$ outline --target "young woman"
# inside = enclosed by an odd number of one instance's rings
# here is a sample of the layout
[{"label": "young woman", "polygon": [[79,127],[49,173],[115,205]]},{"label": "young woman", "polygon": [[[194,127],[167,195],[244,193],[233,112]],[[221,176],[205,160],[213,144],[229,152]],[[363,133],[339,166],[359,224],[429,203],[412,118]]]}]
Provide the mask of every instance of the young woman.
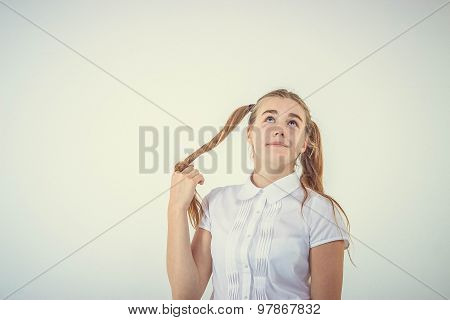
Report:
[{"label": "young woman", "polygon": [[[173,299],[201,299],[211,275],[213,287],[212,299],[340,299],[342,291],[344,250],[349,246],[349,221],[343,209],[334,199],[324,193],[322,182],[322,153],[319,129],[311,117],[309,109],[299,96],[284,89],[280,89],[264,94],[255,105],[242,106],[234,111],[221,131],[211,140],[181,162],[177,163],[172,178],[168,214],[167,269]],[[251,147],[254,170],[242,184],[223,186],[212,189],[200,202],[197,197],[196,184],[204,184],[204,177],[191,163],[199,156],[217,146],[240,122],[250,112],[247,130],[248,143]],[[187,216],[196,231],[191,244]],[[340,214],[335,215],[336,204],[348,220],[346,227]],[[302,173],[300,178],[294,169],[301,165]]]}]

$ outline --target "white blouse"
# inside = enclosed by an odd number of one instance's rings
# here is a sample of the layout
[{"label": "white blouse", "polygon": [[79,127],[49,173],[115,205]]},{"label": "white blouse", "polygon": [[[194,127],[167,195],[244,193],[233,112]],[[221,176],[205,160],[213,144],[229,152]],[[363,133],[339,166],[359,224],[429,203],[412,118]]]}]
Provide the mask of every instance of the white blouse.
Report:
[{"label": "white blouse", "polygon": [[262,188],[255,186],[248,175],[244,184],[224,186],[212,189],[202,200],[204,214],[199,227],[211,232],[212,278],[213,291],[210,299],[263,299],[267,300],[310,299],[309,248],[336,240],[345,240],[345,250],[349,245],[348,231],[340,214],[336,208],[337,227],[330,201],[318,193],[308,188],[309,196],[301,212],[301,202],[304,196],[298,173],[294,172]]}]

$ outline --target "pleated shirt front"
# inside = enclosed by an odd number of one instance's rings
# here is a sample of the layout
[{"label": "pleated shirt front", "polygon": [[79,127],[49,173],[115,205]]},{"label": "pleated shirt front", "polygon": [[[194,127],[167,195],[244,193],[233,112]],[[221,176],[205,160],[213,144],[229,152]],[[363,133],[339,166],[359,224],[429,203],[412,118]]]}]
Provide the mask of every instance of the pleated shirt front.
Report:
[{"label": "pleated shirt front", "polygon": [[324,243],[337,240],[345,240],[345,250],[349,245],[349,238],[345,224],[337,209],[335,216],[329,199],[308,188],[309,196],[301,212],[301,202],[304,196],[298,173],[294,172],[262,188],[255,186],[251,180],[251,173],[242,184],[218,187],[211,190],[202,200],[203,214],[199,227],[209,231],[212,235],[211,246],[212,263],[213,267],[212,276],[213,291],[210,299],[253,299],[257,300],[276,299],[284,300],[289,299],[310,299],[309,249]]}]

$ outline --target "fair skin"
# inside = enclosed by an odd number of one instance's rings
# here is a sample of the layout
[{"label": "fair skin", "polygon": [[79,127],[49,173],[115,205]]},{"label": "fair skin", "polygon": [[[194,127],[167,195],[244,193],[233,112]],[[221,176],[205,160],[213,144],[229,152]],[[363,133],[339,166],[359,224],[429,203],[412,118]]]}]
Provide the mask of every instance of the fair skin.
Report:
[{"label": "fair skin", "polygon": [[[191,165],[182,172],[174,172],[172,178],[168,214],[169,225],[168,229],[167,268],[173,299],[201,299],[212,273],[211,240],[211,233],[198,227],[190,244],[189,233],[187,215],[187,210],[194,196],[196,184],[204,184],[204,177]],[[293,172],[295,160],[300,152],[304,152],[307,145],[304,123],[306,117],[303,109],[293,100],[276,97],[268,97],[260,101],[255,122],[252,127],[247,129],[248,141],[252,147],[255,169],[251,179],[257,187],[263,187]],[[341,299],[343,264],[344,240],[331,242],[311,248],[309,259],[311,275],[311,300]]]},{"label": "fair skin", "polygon": [[[306,117],[304,109],[298,105],[296,101],[279,97],[267,97],[260,101],[256,119],[252,127],[248,129],[248,141],[252,145],[255,168],[252,178],[253,183],[259,187],[263,187],[293,172],[295,160],[299,154],[306,150],[307,142],[304,125]],[[311,300],[341,299],[343,271],[344,240],[339,240],[320,245],[310,249],[311,293]],[[271,145],[275,142],[281,145]]]},{"label": "fair skin", "polygon": [[310,249],[310,253],[309,258],[311,277],[310,296],[311,300],[340,300],[341,296],[343,277],[344,245],[344,239],[323,244]]},{"label": "fair skin", "polygon": [[248,143],[252,146],[254,166],[254,173],[252,176],[252,180],[256,186],[263,187],[293,172],[296,159],[300,152],[306,151],[307,141],[305,134],[305,122],[306,116],[304,110],[294,100],[277,97],[267,97],[259,102],[259,106],[257,110],[255,122],[247,129]]},{"label": "fair skin", "polygon": [[212,259],[210,251],[211,239],[211,233],[198,227],[191,244],[190,241],[189,228],[187,216],[188,207],[194,196],[196,185],[204,183],[204,177],[191,164],[181,172],[174,172],[172,176],[169,205],[168,206],[168,227],[167,250],[167,271],[172,292],[172,298],[185,300],[196,299],[201,299],[212,272]]}]

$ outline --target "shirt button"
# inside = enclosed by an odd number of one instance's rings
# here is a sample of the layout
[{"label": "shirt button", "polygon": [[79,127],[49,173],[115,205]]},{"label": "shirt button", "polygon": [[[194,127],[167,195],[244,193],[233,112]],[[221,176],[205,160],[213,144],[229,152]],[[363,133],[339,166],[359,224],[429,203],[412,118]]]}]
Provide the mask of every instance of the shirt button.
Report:
[{"label": "shirt button", "polygon": [[248,299],[248,296],[244,296],[244,299]]},{"label": "shirt button", "polygon": [[243,267],[248,268],[248,265],[247,264]]},{"label": "shirt button", "polygon": [[261,213],[261,210],[257,210],[256,213],[259,213],[257,214]]},{"label": "shirt button", "polygon": [[247,237],[250,237],[251,235],[252,234],[247,234]]}]

